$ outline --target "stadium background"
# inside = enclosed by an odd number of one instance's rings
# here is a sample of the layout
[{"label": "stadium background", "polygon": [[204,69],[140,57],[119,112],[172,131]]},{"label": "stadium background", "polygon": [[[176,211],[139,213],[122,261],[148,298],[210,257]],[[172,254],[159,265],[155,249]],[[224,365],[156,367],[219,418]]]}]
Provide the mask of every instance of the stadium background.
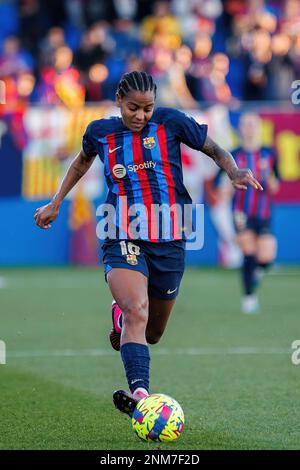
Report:
[{"label": "stadium background", "polygon": [[[48,232],[35,227],[33,215],[36,208],[49,201],[71,160],[80,148],[82,135],[87,124],[93,119],[114,114],[114,93],[121,73],[136,69],[151,72],[158,86],[157,105],[177,107],[208,123],[210,136],[230,150],[238,143],[237,125],[240,112],[251,109],[263,117],[263,143],[277,148],[282,185],[274,200],[273,228],[278,240],[277,268],[266,278],[261,294],[262,314],[245,319],[239,311],[240,289],[237,271],[216,268],[221,264],[236,268],[240,259],[234,243],[228,205],[216,208],[207,190],[207,182],[217,169],[207,157],[183,147],[185,182],[195,201],[205,203],[205,239],[202,251],[188,253],[188,263],[200,268],[187,270],[170,325],[160,345],[153,348],[153,389],[174,395],[183,406],[187,420],[187,431],[173,448],[299,448],[299,400],[294,391],[298,385],[300,371],[290,362],[291,344],[297,337],[299,321],[300,203],[300,109],[291,101],[292,83],[300,77],[300,1],[175,0],[171,1],[121,0],[116,1],[92,0],[3,0],[0,4],[0,212],[0,308],[1,314],[0,337],[7,345],[7,366],[0,365],[1,395],[0,448],[81,448],[112,449],[143,448],[111,405],[111,390],[125,384],[120,362],[109,346],[106,334],[110,327],[109,294],[98,265],[98,245],[95,235],[95,209],[105,196],[101,167],[98,161],[63,204],[59,218]],[[225,226],[220,222],[220,214],[227,214]]]},{"label": "stadium background", "polygon": [[[0,232],[1,251],[0,265],[28,265],[97,264],[98,256],[94,238],[96,220],[94,209],[105,196],[101,167],[97,161],[92,171],[63,206],[60,217],[48,234],[33,229],[32,218],[35,208],[49,200],[55,191],[70,161],[81,147],[81,138],[87,124],[93,119],[114,114],[114,93],[121,74],[131,69],[144,69],[152,73],[158,85],[157,105],[178,107],[195,116],[198,122],[208,122],[210,135],[230,151],[237,143],[236,128],[240,111],[248,108],[260,113],[264,119],[263,144],[274,146],[278,152],[281,189],[274,199],[274,231],[278,239],[278,263],[300,263],[300,251],[297,238],[300,226],[299,110],[291,102],[292,84],[300,70],[299,3],[292,0],[285,2],[187,1],[159,2],[133,1],[116,2],[90,1],[41,2],[40,1],[1,2],[1,33],[0,78],[5,85],[6,103],[0,107],[1,157],[0,198],[2,221],[10,219]],[[212,221],[208,198],[203,190],[203,182],[217,170],[208,159],[185,148],[183,159],[186,184],[196,202],[206,202],[205,248],[188,258],[188,262],[210,264],[223,263],[236,266],[236,255],[223,260],[230,249]]]}]

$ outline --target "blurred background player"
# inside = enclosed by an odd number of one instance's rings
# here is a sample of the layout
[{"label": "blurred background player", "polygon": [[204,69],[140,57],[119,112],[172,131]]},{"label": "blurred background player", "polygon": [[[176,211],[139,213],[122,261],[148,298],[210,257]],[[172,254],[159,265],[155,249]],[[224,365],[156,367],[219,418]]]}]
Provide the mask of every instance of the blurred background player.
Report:
[{"label": "blurred background player", "polygon": [[[239,124],[240,146],[231,152],[239,168],[250,168],[257,176],[265,191],[259,192],[255,191],[250,187],[244,192],[239,191],[234,194],[232,209],[237,242],[243,254],[241,270],[241,276],[243,288],[242,311],[247,314],[259,312],[259,304],[255,292],[264,274],[276,257],[276,241],[271,232],[271,203],[272,195],[279,189],[279,179],[275,152],[272,148],[262,146],[261,137],[262,139],[261,119],[256,113],[248,112],[241,115]],[[217,182],[221,173],[220,171],[216,178]],[[221,193],[224,198],[224,186]]]},{"label": "blurred background player", "polygon": [[[148,345],[157,343],[163,334],[176,299],[185,265],[185,242],[184,221],[180,221],[177,205],[183,210],[192,202],[183,182],[180,147],[180,142],[204,153],[213,159],[217,165],[225,171],[236,189],[246,189],[249,184],[256,190],[263,189],[247,167],[239,169],[230,153],[219,147],[207,134],[207,125],[197,123],[194,119],[179,111],[169,108],[158,108],[154,111],[156,88],[153,78],[145,72],[134,71],[124,75],[118,84],[116,100],[122,116],[92,121],[88,126],[84,135],[82,149],[71,165],[58,191],[50,203],[36,210],[35,221],[40,228],[49,229],[51,222],[57,218],[62,201],[69,192],[90,167],[95,157],[99,155],[104,164],[106,180],[109,191],[106,202],[116,208],[116,233],[105,240],[103,247],[103,258],[106,278],[113,297],[117,301],[113,305],[113,330],[111,336],[112,347],[120,351],[130,391],[119,390],[114,393],[113,400],[119,410],[131,415],[138,400],[149,394],[150,355]],[[136,204],[143,206],[139,230],[133,237],[130,215]],[[153,206],[163,204],[173,208],[169,216],[162,215],[165,223],[161,223],[161,217],[153,212]],[[171,233],[165,234],[163,225],[171,227]],[[137,167],[135,171],[130,170],[133,164]]]}]

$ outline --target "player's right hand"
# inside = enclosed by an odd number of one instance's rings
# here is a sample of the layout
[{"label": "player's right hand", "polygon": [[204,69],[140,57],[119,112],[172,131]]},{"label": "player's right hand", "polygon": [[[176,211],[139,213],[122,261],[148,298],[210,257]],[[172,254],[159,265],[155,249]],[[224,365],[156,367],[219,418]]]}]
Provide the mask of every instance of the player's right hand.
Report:
[{"label": "player's right hand", "polygon": [[54,204],[50,202],[50,203],[37,209],[36,210],[34,217],[37,226],[38,226],[43,229],[47,229],[51,228],[51,222],[55,220],[57,217],[59,213],[59,209]]}]

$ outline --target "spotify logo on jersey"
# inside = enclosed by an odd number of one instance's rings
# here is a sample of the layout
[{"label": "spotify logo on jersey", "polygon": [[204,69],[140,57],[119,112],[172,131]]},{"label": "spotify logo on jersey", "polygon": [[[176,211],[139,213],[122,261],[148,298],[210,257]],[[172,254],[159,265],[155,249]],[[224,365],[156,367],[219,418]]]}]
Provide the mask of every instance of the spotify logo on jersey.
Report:
[{"label": "spotify logo on jersey", "polygon": [[126,174],[126,168],[121,164],[115,164],[112,170],[114,175],[114,176],[120,179],[123,178]]},{"label": "spotify logo on jersey", "polygon": [[155,169],[156,165],[156,162],[151,161],[147,161],[139,164],[129,165],[128,165],[126,171],[126,167],[121,164],[118,164],[114,165],[113,169],[112,169],[114,176],[120,179],[124,178],[128,170],[129,173],[133,172],[135,173],[141,170]]}]

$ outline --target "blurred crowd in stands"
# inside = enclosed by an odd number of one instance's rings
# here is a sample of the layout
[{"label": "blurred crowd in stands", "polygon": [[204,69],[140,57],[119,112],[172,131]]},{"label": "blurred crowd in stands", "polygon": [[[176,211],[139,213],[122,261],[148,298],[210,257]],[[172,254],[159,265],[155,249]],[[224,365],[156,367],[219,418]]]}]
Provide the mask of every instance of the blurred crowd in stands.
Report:
[{"label": "blurred crowd in stands", "polygon": [[89,102],[114,100],[117,83],[124,72],[134,70],[145,70],[153,75],[158,86],[158,105],[190,109],[197,108],[204,103],[210,104],[221,103],[232,106],[242,100],[289,100],[291,83],[300,76],[300,0],[171,0],[167,1],[129,0],[2,0],[0,4],[0,78],[6,85],[6,110],[18,103],[21,108],[30,102],[74,106]]}]

